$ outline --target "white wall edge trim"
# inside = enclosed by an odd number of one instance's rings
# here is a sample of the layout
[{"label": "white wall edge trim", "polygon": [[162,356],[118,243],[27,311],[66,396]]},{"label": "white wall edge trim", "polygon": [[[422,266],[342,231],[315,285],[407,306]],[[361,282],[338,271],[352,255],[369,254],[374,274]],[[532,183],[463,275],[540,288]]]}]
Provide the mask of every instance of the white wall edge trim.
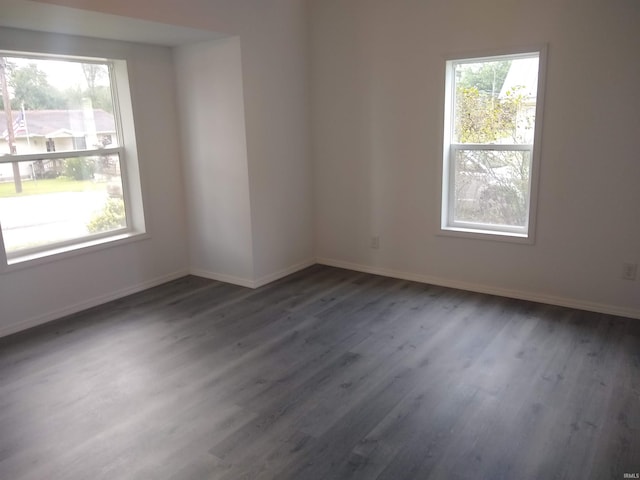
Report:
[{"label": "white wall edge trim", "polygon": [[254,289],[272,282],[315,264],[316,260],[312,258],[298,263],[277,272],[264,276],[256,281],[197,269],[181,270],[122,289],[81,302],[22,321],[6,326],[0,327],[0,338],[59,319],[78,312],[104,304],[117,299],[155,287],[190,274],[210,279]]},{"label": "white wall edge trim", "polygon": [[631,318],[640,319],[640,311],[610,305],[587,302],[580,300],[533,293],[452,280],[390,269],[369,266],[328,258],[316,258],[303,261],[281,270],[255,280],[251,280],[197,269],[181,270],[119,290],[13,324],[0,328],[0,338],[65,317],[72,314],[163,284],[190,274],[245,287],[255,289],[313,265],[318,264],[389,277],[452,288],[547,304]]},{"label": "white wall edge trim", "polygon": [[317,263],[315,258],[310,258],[286,268],[268,275],[262,277],[258,279],[254,282],[257,288],[263,286],[272,282],[280,279],[304,269],[309,267]]},{"label": "white wall edge trim", "polygon": [[146,290],[185,276],[190,273],[186,270],[180,270],[175,272],[140,283],[135,285],[99,296],[53,311],[13,324],[6,326],[0,327],[0,338],[6,336],[44,324],[84,310],[98,306],[123,297]]},{"label": "white wall edge trim", "polygon": [[191,268],[189,273],[196,276],[249,288],[255,289],[287,276],[317,263],[315,258],[310,258],[273,273],[267,275],[255,280],[233,276],[231,275],[194,268]]},{"label": "white wall edge trim", "polygon": [[215,272],[194,268],[190,268],[189,273],[193,275],[209,279],[231,284],[249,288],[255,288],[255,281],[253,280]]},{"label": "white wall edge trim", "polygon": [[469,291],[499,296],[576,309],[636,319],[640,319],[640,311],[604,304],[588,302],[576,299],[553,296],[503,288],[445,279],[424,275],[377,267],[368,266],[345,261],[326,258],[317,258],[316,260],[319,264],[389,277],[452,288]]}]

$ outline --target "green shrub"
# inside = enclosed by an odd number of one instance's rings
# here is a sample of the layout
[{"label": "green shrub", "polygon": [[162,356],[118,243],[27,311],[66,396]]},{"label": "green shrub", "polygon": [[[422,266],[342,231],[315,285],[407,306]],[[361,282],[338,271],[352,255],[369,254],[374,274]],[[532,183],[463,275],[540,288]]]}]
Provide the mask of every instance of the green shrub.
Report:
[{"label": "green shrub", "polygon": [[87,225],[88,233],[98,233],[117,229],[125,227],[126,223],[124,203],[122,199],[113,198],[109,198],[104,207],[102,212],[94,216]]},{"label": "green shrub", "polygon": [[95,173],[96,169],[95,163],[90,159],[82,157],[78,157],[76,158],[71,158],[66,160],[64,164],[64,176],[74,180],[87,180],[92,179]]}]

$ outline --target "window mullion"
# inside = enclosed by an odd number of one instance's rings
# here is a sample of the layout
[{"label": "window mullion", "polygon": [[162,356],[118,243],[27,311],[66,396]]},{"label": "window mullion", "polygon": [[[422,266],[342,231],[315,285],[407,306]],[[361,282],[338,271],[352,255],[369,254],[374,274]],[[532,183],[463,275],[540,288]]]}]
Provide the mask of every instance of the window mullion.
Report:
[{"label": "window mullion", "polygon": [[467,143],[452,143],[451,146],[457,149],[462,150],[473,150],[506,151],[528,151],[532,150],[533,146],[532,144],[489,144]]},{"label": "window mullion", "polygon": [[8,155],[0,157],[0,163],[12,163],[39,160],[57,160],[62,159],[83,157],[106,156],[115,154],[122,155],[123,147],[112,147],[110,148],[84,150],[80,150],[53,152],[40,152],[31,154]]}]

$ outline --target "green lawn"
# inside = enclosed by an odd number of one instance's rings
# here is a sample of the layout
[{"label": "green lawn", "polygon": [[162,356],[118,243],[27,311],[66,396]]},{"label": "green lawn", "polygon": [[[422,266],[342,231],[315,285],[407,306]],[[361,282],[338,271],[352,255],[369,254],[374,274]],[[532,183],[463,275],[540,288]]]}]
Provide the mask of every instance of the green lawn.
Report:
[{"label": "green lawn", "polygon": [[6,182],[0,183],[0,198],[17,196],[64,192],[78,192],[105,189],[105,184],[96,182],[89,180],[79,181],[62,178],[38,180],[37,181],[29,180],[22,180],[22,193],[17,194],[15,190],[15,186],[13,182]]}]

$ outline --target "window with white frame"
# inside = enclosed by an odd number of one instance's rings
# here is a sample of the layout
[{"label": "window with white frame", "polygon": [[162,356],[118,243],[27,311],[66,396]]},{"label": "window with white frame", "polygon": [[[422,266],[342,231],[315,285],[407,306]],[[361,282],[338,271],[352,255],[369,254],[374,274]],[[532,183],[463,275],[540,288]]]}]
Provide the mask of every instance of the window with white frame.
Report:
[{"label": "window with white frame", "polygon": [[125,61],[94,58],[73,58],[47,55],[0,52],[0,199],[0,244],[8,264],[119,239],[144,230],[139,182],[135,183],[128,176],[135,168],[136,155],[132,131],[123,130],[122,111],[127,111],[127,129],[133,128]]},{"label": "window with white frame", "polygon": [[535,201],[535,180],[537,172],[541,112],[540,91],[541,51],[477,58],[462,58],[448,61],[446,65],[446,79],[442,211],[442,230],[470,234],[501,235],[511,237],[531,238],[532,233]]}]

